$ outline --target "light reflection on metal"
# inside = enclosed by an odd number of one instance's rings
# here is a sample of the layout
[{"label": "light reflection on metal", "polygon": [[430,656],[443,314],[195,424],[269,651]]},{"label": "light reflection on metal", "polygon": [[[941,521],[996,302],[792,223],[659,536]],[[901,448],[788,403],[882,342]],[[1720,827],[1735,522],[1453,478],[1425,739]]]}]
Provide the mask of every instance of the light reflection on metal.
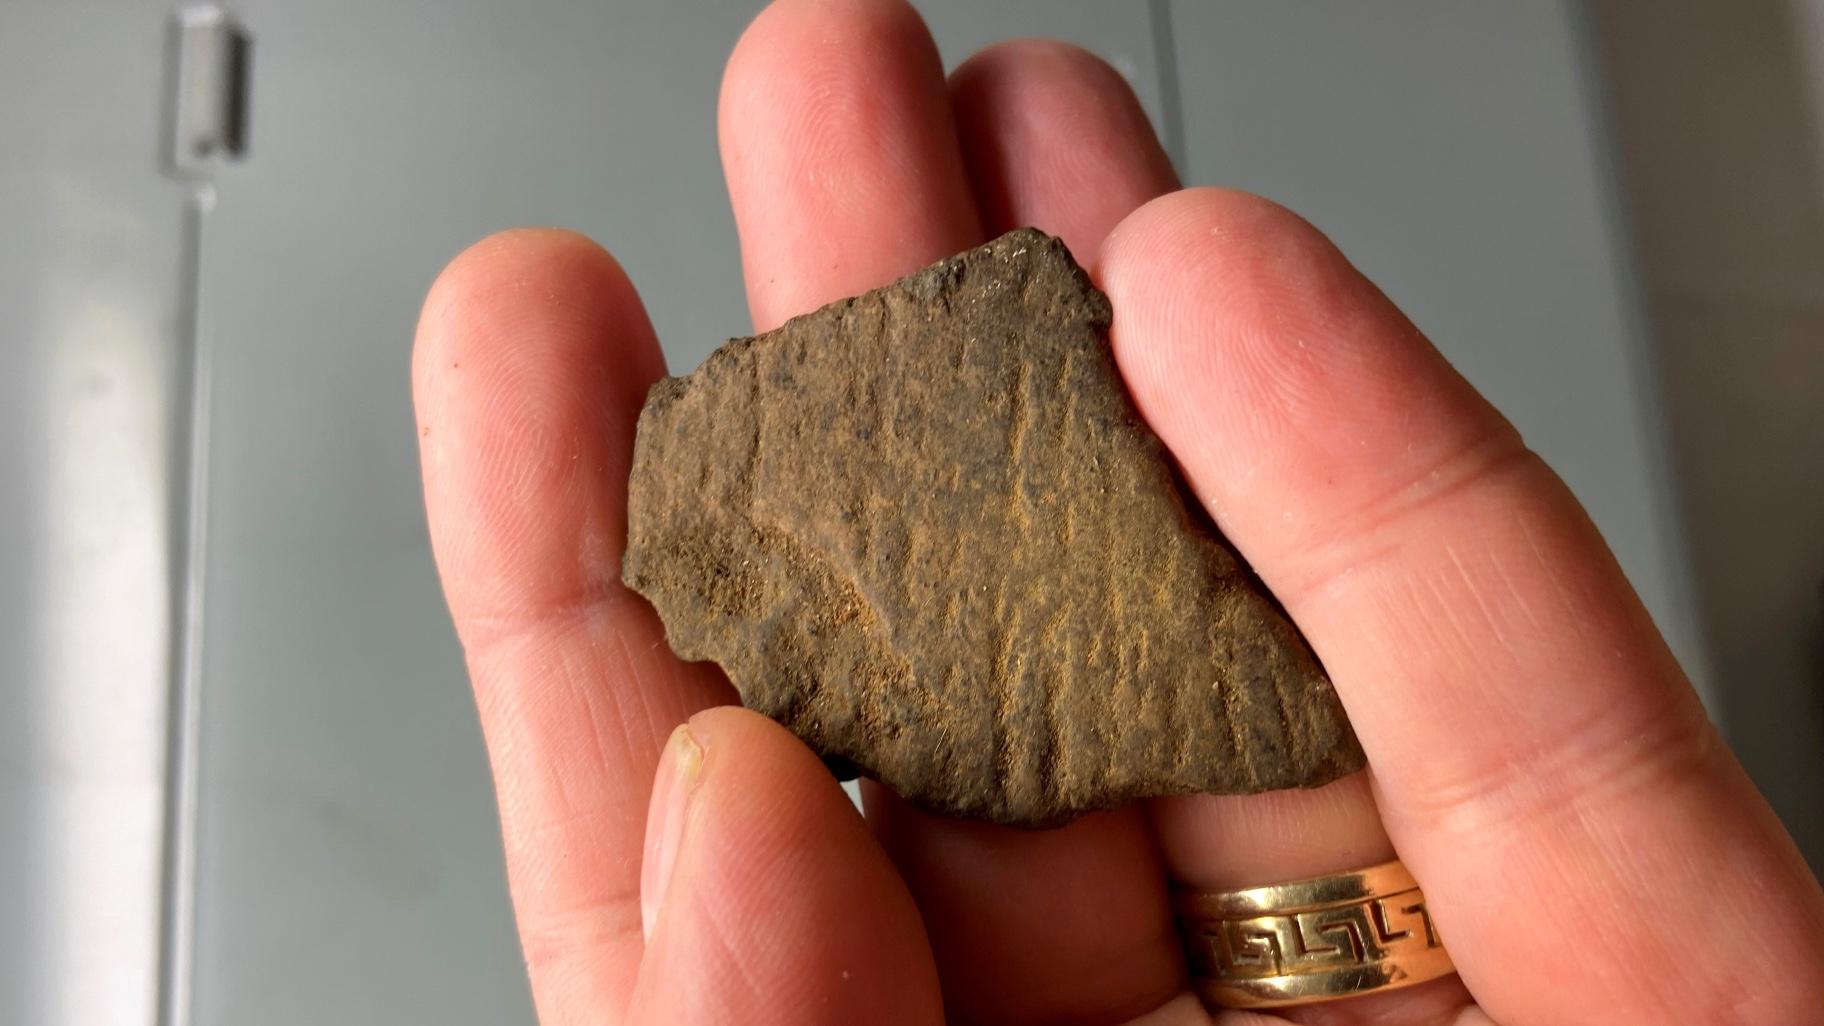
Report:
[{"label": "light reflection on metal", "polygon": [[168,488],[172,342],[158,311],[170,303],[159,282],[131,267],[98,267],[97,252],[142,252],[154,243],[142,212],[79,179],[55,187],[50,216],[54,235],[67,241],[40,255],[46,263],[36,296],[46,396],[40,426],[41,491],[34,503],[41,572],[34,589],[35,669],[23,684],[36,752],[27,774],[38,774],[51,799],[24,829],[36,852],[34,920],[53,972],[36,977],[45,1022],[96,1023],[141,1019],[155,993],[154,949],[158,902],[159,840],[169,612]]}]

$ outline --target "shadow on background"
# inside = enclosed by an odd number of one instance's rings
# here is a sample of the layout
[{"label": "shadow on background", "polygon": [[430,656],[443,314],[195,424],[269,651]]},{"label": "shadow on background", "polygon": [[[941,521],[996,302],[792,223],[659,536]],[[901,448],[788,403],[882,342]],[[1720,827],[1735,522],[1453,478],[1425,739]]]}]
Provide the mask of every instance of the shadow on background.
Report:
[{"label": "shadow on background", "polygon": [[1819,158],[1824,146],[1824,52],[1804,52],[1802,30],[1824,28],[1824,6],[1810,20],[1802,4],[1717,4],[1701,0],[1596,0],[1593,19],[1608,91],[1621,175],[1652,333],[1717,701],[1714,711],[1742,761],[1798,840],[1814,868],[1824,868],[1824,605],[1824,185]]}]

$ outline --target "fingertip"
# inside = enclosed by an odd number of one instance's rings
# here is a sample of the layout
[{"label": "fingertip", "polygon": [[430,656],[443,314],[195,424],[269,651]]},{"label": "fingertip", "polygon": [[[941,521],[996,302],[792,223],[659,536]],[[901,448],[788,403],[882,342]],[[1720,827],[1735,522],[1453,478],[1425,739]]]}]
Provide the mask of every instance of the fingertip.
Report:
[{"label": "fingertip", "polygon": [[745,100],[747,87],[758,84],[755,73],[773,69],[786,57],[805,54],[804,44],[848,40],[864,45],[929,39],[928,31],[915,8],[904,0],[774,0],[759,11],[738,39],[725,68],[720,101],[724,105]]},{"label": "fingertip", "polygon": [[675,728],[661,751],[650,798],[642,857],[640,888],[642,935],[649,942],[675,866],[695,788],[703,769],[703,748],[687,722]]},{"label": "fingertip", "polygon": [[1114,308],[1111,347],[1139,408],[1177,458],[1226,533],[1270,579],[1276,567],[1256,557],[1319,540],[1334,529],[1340,509],[1360,509],[1423,476],[1449,454],[1511,431],[1402,314],[1309,222],[1273,202],[1233,189],[1189,189],[1154,200],[1123,221],[1106,239],[1096,273]]},{"label": "fingertip", "polygon": [[[695,755],[667,761],[667,767],[687,766],[692,784],[674,791],[686,805],[672,814],[679,836],[636,989],[632,1022],[747,1022],[935,1024],[942,1018],[935,971],[913,901],[841,788],[814,754],[781,726],[747,709],[725,706],[696,713],[682,731]],[[655,797],[652,828],[665,828]]]},{"label": "fingertip", "polygon": [[1328,296],[1340,285],[1357,286],[1342,279],[1342,270],[1353,271],[1325,235],[1298,214],[1265,198],[1244,191],[1215,187],[1196,187],[1168,193],[1142,205],[1113,228],[1097,256],[1097,272],[1112,296],[1132,297],[1131,307],[1186,293],[1210,298],[1211,310],[1238,327],[1281,312],[1266,305],[1293,293],[1318,287]]},{"label": "fingertip", "polygon": [[477,279],[485,281],[500,268],[531,269],[524,266],[563,266],[576,257],[618,271],[618,265],[606,249],[585,234],[566,228],[541,226],[520,226],[495,232],[468,245],[449,262],[433,283],[431,295],[436,298],[452,289],[460,291],[465,284]]},{"label": "fingertip", "polygon": [[580,232],[554,228],[515,228],[496,233],[468,246],[445,266],[427,291],[416,330],[412,355],[412,382],[422,437],[430,434],[430,416],[465,410],[462,383],[478,383],[476,374],[459,375],[466,360],[470,370],[497,367],[507,359],[538,358],[547,351],[558,359],[576,359],[580,346],[604,344],[629,359],[629,374],[610,376],[604,384],[630,381],[641,390],[663,365],[639,296],[617,260],[604,248]]},{"label": "fingertip", "polygon": [[576,291],[606,288],[609,301],[638,297],[616,258],[592,238],[565,228],[506,228],[464,248],[432,280],[420,313],[413,355],[421,361],[445,345],[467,341],[477,327],[490,327],[493,314],[521,314],[526,299],[537,299],[540,294],[525,295],[527,288],[537,284],[548,302]]},{"label": "fingertip", "polygon": [[741,245],[749,302],[759,331],[823,304],[880,285],[978,241],[979,225],[967,185],[946,100],[942,64],[935,44],[916,10],[898,0],[782,0],[762,11],[738,41],[725,70],[718,105],[720,150]]},{"label": "fingertip", "polygon": [[617,572],[624,517],[624,490],[635,419],[651,381],[663,373],[663,359],[636,290],[609,252],[580,234],[555,229],[514,229],[482,239],[452,260],[428,290],[414,342],[412,376],[425,493],[433,544],[459,631],[472,641],[482,629],[506,628],[602,592]]},{"label": "fingertip", "polygon": [[699,777],[703,784],[700,800],[714,808],[724,824],[748,824],[727,828],[732,834],[806,829],[808,824],[819,833],[847,843],[855,843],[877,851],[873,835],[845,791],[820,758],[789,730],[766,716],[736,704],[707,708],[692,715],[683,728],[700,753]]},{"label": "fingertip", "polygon": [[[806,149],[814,157],[819,150],[843,143],[836,129],[856,130],[861,139],[876,133],[866,118],[881,106],[865,93],[853,93],[847,85],[871,80],[870,73],[898,84],[909,70],[925,70],[930,81],[942,83],[941,59],[918,11],[902,0],[779,0],[764,7],[739,37],[726,64],[718,96],[718,133],[732,189],[737,187],[735,168],[746,164],[756,146],[785,157]],[[782,130],[797,145],[779,146]]]},{"label": "fingertip", "polygon": [[473,306],[476,300],[483,299],[502,286],[536,276],[542,271],[569,274],[573,269],[594,270],[610,275],[622,275],[618,264],[606,250],[587,236],[564,228],[518,227],[496,232],[468,245],[446,264],[428,289],[420,325],[421,338],[426,327],[437,327],[448,314]]},{"label": "fingertip", "polygon": [[1050,38],[1027,37],[1004,40],[990,45],[972,55],[951,73],[952,91],[968,93],[970,84],[985,77],[998,77],[1001,69],[1023,66],[1042,68],[1059,67],[1099,77],[1107,73],[1119,78],[1119,73],[1092,52],[1074,43]]},{"label": "fingertip", "polygon": [[1302,219],[1260,197],[1228,189],[1194,188],[1165,195],[1140,207],[1111,230],[1098,255],[1096,271],[1116,313],[1110,339],[1123,372],[1148,418],[1168,425],[1179,401],[1200,401],[1215,397],[1186,395],[1190,388],[1219,383],[1235,390],[1249,386],[1249,379],[1224,372],[1232,363],[1251,370],[1261,362],[1250,353],[1263,337],[1261,326],[1277,327],[1298,310],[1279,310],[1294,289],[1292,281],[1310,261],[1307,251],[1329,245]]},{"label": "fingertip", "polygon": [[[1080,118],[1084,104],[1100,110],[1115,110],[1124,118],[1138,112],[1145,119],[1129,83],[1113,66],[1093,52],[1070,42],[1043,38],[1020,38],[997,42],[973,54],[948,75],[951,96],[959,111],[987,111],[997,106],[1016,90],[1029,89],[1036,94],[1030,98],[1045,105],[1040,109],[1073,124]],[[1045,96],[1045,85],[1069,91],[1069,96]],[[1096,140],[1085,138],[1078,141],[1092,145]]]},{"label": "fingertip", "polygon": [[[737,760],[745,766],[744,772],[777,780],[780,786],[769,790],[781,793],[797,790],[794,785],[815,785],[820,792],[827,781],[829,789],[841,794],[840,787],[815,754],[787,729],[768,717],[741,706],[714,707],[696,712],[685,725],[692,739],[705,752],[705,759]],[[852,811],[845,796],[843,802]]]},{"label": "fingertip", "polygon": [[1177,185],[1176,174],[1128,80],[1098,55],[1069,43],[1045,39],[1016,39],[992,45],[963,62],[949,77],[950,100],[977,204],[990,236],[1028,223],[1061,237],[1081,261],[1090,262],[1109,229],[1134,208]]}]

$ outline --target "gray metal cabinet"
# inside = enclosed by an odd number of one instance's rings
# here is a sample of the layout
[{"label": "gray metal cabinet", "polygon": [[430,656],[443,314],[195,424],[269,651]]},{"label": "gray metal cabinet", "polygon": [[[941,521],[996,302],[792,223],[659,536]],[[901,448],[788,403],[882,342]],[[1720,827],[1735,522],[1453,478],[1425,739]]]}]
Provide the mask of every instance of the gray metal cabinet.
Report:
[{"label": "gray metal cabinet", "polygon": [[184,560],[173,544],[185,501],[180,464],[190,401],[187,330],[194,291],[190,191],[159,173],[160,105],[167,7],[150,2],[8,2],[0,3],[0,398],[0,910],[0,1023],[98,1023],[148,1022],[157,990],[167,684],[173,656],[169,627]]}]

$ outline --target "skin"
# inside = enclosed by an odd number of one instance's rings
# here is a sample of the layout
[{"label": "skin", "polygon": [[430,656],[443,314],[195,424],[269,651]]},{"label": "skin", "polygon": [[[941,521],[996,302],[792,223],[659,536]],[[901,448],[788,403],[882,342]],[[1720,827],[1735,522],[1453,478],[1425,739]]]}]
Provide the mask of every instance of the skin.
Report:
[{"label": "skin", "polygon": [[[652,609],[618,583],[626,482],[637,410],[664,363],[635,289],[607,251],[561,230],[506,231],[460,254],[430,290],[417,335],[413,374],[432,542],[471,673],[496,782],[512,893],[538,1012],[545,1023],[1207,1024],[1792,1024],[1824,1008],[1824,894],[1714,728],[1601,538],[1566,488],[1401,314],[1310,225],[1264,199],[1220,189],[1183,190],[1123,79],[1094,56],[1053,42],[1008,42],[978,54],[947,77],[917,13],[892,0],[780,0],[759,15],[731,55],[720,100],[721,144],[756,329],[880,284],[1021,223],[1060,234],[1114,302],[1113,348],[1129,389],[1220,526],[1299,622],[1330,671],[1372,768],[1317,791],[1161,800],[1036,833],[931,817],[872,787],[864,820],[811,753],[780,727],[743,710],[715,668],[675,660]],[[1191,995],[1167,906],[1168,880],[1205,888],[1251,885],[1369,865],[1398,853],[1420,881],[1461,975],[1402,991],[1268,1015],[1206,1012]]]}]

